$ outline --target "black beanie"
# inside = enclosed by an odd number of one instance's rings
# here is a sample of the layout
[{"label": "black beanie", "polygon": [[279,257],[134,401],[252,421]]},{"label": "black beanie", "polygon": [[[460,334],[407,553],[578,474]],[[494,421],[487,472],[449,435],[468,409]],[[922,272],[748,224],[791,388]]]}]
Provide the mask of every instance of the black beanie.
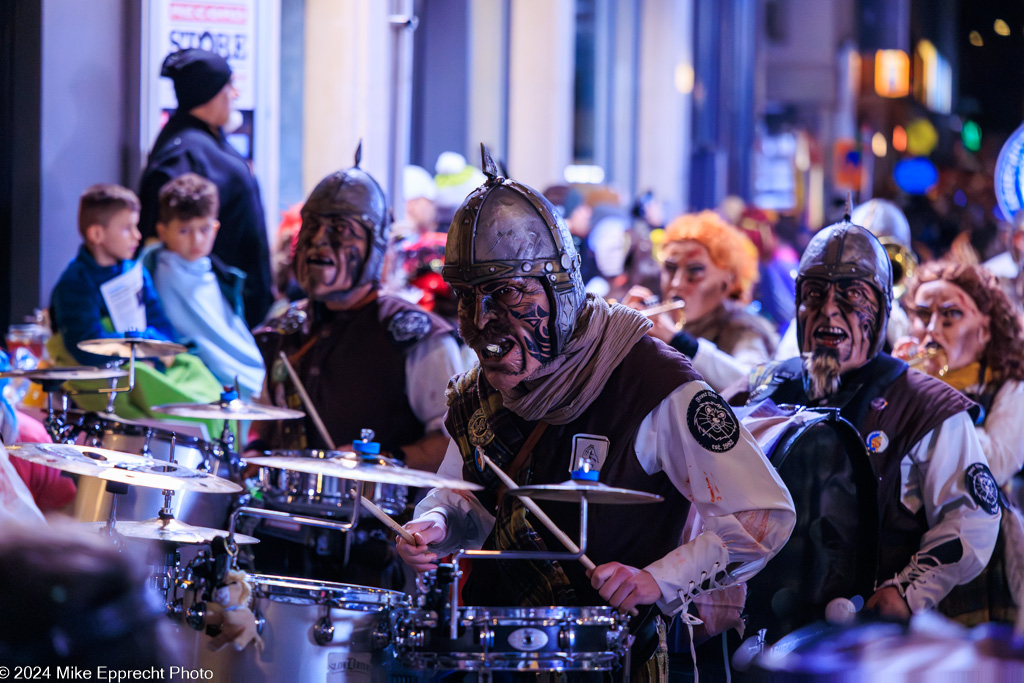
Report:
[{"label": "black beanie", "polygon": [[179,111],[188,111],[209,101],[229,82],[232,72],[226,60],[218,54],[197,48],[190,48],[172,53],[166,57],[162,65],[161,76],[168,77],[173,80]]}]

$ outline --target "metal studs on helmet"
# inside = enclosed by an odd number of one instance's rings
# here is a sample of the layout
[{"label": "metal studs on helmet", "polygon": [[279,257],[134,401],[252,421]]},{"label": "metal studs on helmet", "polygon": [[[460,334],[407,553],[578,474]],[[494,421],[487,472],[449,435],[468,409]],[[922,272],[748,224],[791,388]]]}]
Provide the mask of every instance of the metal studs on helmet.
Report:
[{"label": "metal studs on helmet", "polygon": [[[848,214],[842,221],[822,229],[809,242],[800,261],[796,281],[797,303],[801,298],[802,284],[808,278],[821,278],[829,281],[852,280],[861,280],[874,288],[883,304],[880,308],[876,337],[872,342],[871,358],[880,352],[886,339],[886,328],[892,305],[893,291],[892,267],[886,250],[876,237],[865,228],[851,223]],[[802,352],[803,338],[802,323],[797,315],[797,338]]]},{"label": "metal studs on helmet", "polygon": [[442,277],[451,285],[475,286],[493,280],[517,277],[537,277],[543,281],[553,308],[554,354],[560,354],[574,331],[577,317],[586,297],[580,271],[581,259],[572,241],[570,233],[559,213],[541,193],[523,184],[500,176],[497,167],[485,146],[481,145],[484,172],[488,179],[469,195],[455,213],[448,234]]},{"label": "metal studs on helmet", "polygon": [[357,278],[353,278],[353,289],[369,283],[378,283],[383,265],[390,229],[390,213],[383,190],[373,177],[360,168],[362,144],[360,140],[355,155],[355,162],[352,168],[337,171],[322,179],[307,199],[301,210],[300,246],[304,239],[308,242],[319,230],[323,219],[349,219],[358,222],[367,229],[369,236],[367,257]]}]

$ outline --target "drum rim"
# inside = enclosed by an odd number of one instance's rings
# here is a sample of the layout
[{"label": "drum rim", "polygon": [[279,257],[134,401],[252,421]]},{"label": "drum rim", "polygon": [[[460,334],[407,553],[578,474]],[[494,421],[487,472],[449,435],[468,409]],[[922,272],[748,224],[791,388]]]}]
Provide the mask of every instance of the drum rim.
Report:
[{"label": "drum rim", "polygon": [[[395,466],[405,468],[404,462],[399,459],[373,455],[358,455],[352,451],[348,451],[317,449],[272,449],[261,452],[262,456],[300,457],[326,459],[347,459],[358,460],[362,462],[370,462],[385,466]],[[263,466],[262,469],[279,469],[277,468]]]},{"label": "drum rim", "polygon": [[[195,436],[181,434],[171,429],[132,422],[127,418],[122,421],[96,415],[90,424],[100,424],[103,430],[103,434],[120,435],[145,438],[145,430],[153,430],[153,440],[164,442],[169,442],[171,435],[175,437],[175,446],[191,447],[199,450],[212,448],[213,443]],[[73,415],[81,414],[84,418],[90,411],[82,411],[78,409],[69,409],[68,414]],[[108,425],[119,425],[123,428],[130,428],[118,432],[108,428]]]},{"label": "drum rim", "polygon": [[277,602],[288,602],[294,604],[301,600],[303,604],[326,604],[343,609],[366,611],[380,611],[398,606],[409,601],[409,596],[400,591],[360,585],[267,574],[249,574],[247,578],[252,587],[254,597],[261,597]]}]

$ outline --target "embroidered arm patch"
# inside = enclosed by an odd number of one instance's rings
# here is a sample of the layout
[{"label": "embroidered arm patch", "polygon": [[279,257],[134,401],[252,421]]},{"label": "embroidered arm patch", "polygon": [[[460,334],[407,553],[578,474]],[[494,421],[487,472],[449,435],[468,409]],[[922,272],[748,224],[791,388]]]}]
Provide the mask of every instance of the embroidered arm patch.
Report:
[{"label": "embroidered arm patch", "polygon": [[388,327],[388,331],[396,342],[400,343],[420,340],[431,331],[431,322],[429,316],[421,311],[405,310],[397,313],[393,316]]},{"label": "embroidered arm patch", "polygon": [[981,463],[974,463],[967,468],[965,475],[965,480],[968,492],[977,504],[990,514],[997,514],[999,503],[999,489],[993,476],[987,466]]},{"label": "embroidered arm patch", "polygon": [[687,426],[694,439],[706,450],[716,453],[723,453],[732,449],[739,440],[739,423],[731,408],[718,393],[710,390],[702,390],[693,397],[687,409]]}]

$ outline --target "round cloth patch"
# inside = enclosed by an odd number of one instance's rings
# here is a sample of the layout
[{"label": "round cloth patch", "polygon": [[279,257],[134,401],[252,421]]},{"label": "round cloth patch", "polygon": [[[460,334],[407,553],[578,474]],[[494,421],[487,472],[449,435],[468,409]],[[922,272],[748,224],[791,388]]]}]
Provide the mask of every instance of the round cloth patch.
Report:
[{"label": "round cloth patch", "polygon": [[428,315],[420,311],[407,310],[395,314],[392,318],[388,330],[396,342],[405,342],[422,339],[431,329],[431,323]]},{"label": "round cloth patch", "polygon": [[987,466],[981,463],[975,463],[967,468],[965,478],[968,491],[977,504],[990,514],[994,514],[998,511],[999,499],[999,489],[993,476]]},{"label": "round cloth patch", "polygon": [[471,445],[476,446],[484,446],[488,444],[493,440],[494,436],[489,427],[486,417],[482,408],[474,412],[470,419],[468,426],[468,439]]},{"label": "round cloth patch", "polygon": [[687,411],[687,425],[695,440],[706,450],[717,453],[730,451],[738,442],[739,424],[732,410],[719,394],[710,390],[702,390],[693,397]]}]

